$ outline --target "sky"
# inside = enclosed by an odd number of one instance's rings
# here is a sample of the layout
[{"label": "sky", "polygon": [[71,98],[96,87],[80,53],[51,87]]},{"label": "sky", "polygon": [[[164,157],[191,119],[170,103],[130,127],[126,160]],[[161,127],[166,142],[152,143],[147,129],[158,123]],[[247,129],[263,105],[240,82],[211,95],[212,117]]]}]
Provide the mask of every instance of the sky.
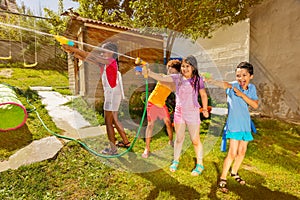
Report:
[{"label": "sky", "polygon": [[[43,8],[47,8],[52,10],[56,12],[58,11],[58,0],[16,0],[18,6],[20,6],[23,1],[25,5],[25,6],[30,8],[33,12],[34,14],[38,16],[43,15],[41,12],[41,10],[43,14]],[[64,10],[66,10],[69,8],[73,7],[74,9],[77,8],[78,8],[78,3],[74,2],[71,0],[63,0],[64,4]]]}]

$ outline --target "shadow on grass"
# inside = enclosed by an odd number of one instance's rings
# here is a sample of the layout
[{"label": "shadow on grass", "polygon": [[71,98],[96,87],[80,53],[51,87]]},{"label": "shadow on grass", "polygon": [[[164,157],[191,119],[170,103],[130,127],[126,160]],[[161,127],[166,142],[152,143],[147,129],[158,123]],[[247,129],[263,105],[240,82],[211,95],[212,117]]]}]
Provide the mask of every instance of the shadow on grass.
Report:
[{"label": "shadow on grass", "polygon": [[[223,194],[222,198],[217,198],[217,194],[218,192],[222,193],[218,190],[217,184],[221,173],[219,168],[218,167],[217,163],[213,163],[216,169],[218,175],[215,181],[216,184],[213,184],[211,188],[210,194],[207,196],[211,199],[230,199],[231,195],[230,194],[231,192],[236,194],[239,198],[239,199],[250,200],[256,199],[257,200],[267,200],[265,199],[280,200],[285,199],[292,200],[296,200],[299,198],[297,197],[292,195],[284,192],[277,191],[273,191],[265,186],[264,185],[266,182],[263,176],[253,172],[249,172],[243,171],[243,172],[246,176],[250,176],[254,177],[252,179],[247,181],[246,185],[241,185],[234,180],[233,178],[229,177],[227,180],[229,192],[228,194]],[[245,174],[248,173],[250,174]]]},{"label": "shadow on grass", "polygon": [[[26,124],[25,125],[18,129],[10,131],[2,132],[0,132],[0,150],[10,152],[20,148],[24,147],[32,142],[32,135]],[[4,159],[3,156],[6,157],[5,155],[1,155],[0,153],[0,160]]]},{"label": "shadow on grass", "polygon": [[[161,192],[165,192],[179,200],[194,199],[200,199],[200,193],[198,192],[193,188],[182,184],[165,172],[165,171],[161,169],[156,171],[152,172],[137,173],[136,175],[138,175],[145,179],[146,179],[151,182],[154,187],[150,192],[146,199],[147,200],[157,199],[159,196]],[[121,162],[129,168],[133,168],[135,166],[147,166],[147,168],[158,168],[157,166],[145,161],[145,159],[140,160],[136,159],[136,155],[134,153],[128,160],[121,157],[119,158],[120,162]]]},{"label": "shadow on grass", "polygon": [[273,191],[265,186],[264,185],[266,181],[265,181],[264,177],[256,173],[251,172],[251,176],[255,176],[255,182],[252,182],[248,181],[246,185],[242,186],[240,185],[232,179],[229,182],[229,190],[235,193],[241,197],[241,199],[250,199],[248,200],[255,199],[259,199],[263,200],[267,199],[271,199],[276,200],[274,199],[283,200],[281,199],[289,200],[298,199],[297,197],[290,194],[278,191]]},{"label": "shadow on grass", "polygon": [[299,135],[295,133],[294,129],[298,130],[300,126],[294,127],[291,125],[277,122],[270,129],[266,123],[266,128],[259,131],[257,135],[254,135],[255,140],[249,144],[247,152],[247,156],[251,157],[255,157],[255,159],[260,159],[263,163],[267,163],[273,166],[277,166],[282,167],[293,173],[299,173],[299,170],[297,170],[300,164],[300,160],[297,154],[299,153],[300,139]]}]

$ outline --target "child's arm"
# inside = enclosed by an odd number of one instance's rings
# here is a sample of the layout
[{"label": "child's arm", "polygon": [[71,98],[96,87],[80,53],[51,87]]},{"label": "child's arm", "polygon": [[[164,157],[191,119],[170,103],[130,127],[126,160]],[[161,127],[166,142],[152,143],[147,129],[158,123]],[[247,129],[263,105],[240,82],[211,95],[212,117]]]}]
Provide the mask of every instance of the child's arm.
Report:
[{"label": "child's arm", "polygon": [[203,116],[206,118],[210,117],[209,116],[208,107],[208,99],[207,94],[205,89],[203,89],[205,88],[201,89],[200,88],[199,93],[201,97],[203,111],[201,112],[203,112]]},{"label": "child's arm", "polygon": [[102,56],[95,54],[97,53],[91,52],[93,53],[88,54],[88,56],[87,56],[85,61],[97,64],[101,63],[104,64],[108,65],[112,62],[108,59],[102,57]]},{"label": "child's arm", "polygon": [[65,45],[62,45],[63,50],[64,50],[69,53],[73,53],[75,57],[80,59],[83,60],[87,57],[88,53],[79,49],[75,47],[64,44]]},{"label": "child's arm", "polygon": [[144,76],[147,75],[152,78],[158,81],[165,82],[173,82],[173,80],[171,76],[169,75],[164,75],[153,72],[149,69],[147,69],[143,68],[142,73]]},{"label": "child's arm", "polygon": [[101,63],[106,64],[110,64],[110,62],[106,59],[98,55],[94,55],[94,53],[90,53],[79,49],[75,47],[67,45],[62,45],[62,47],[66,52],[73,53],[75,57],[81,60],[83,60],[92,63],[97,64]]},{"label": "child's arm", "polygon": [[221,81],[212,79],[210,78],[211,79],[206,79],[206,82],[213,85],[224,88],[224,89],[231,88],[232,88],[232,85],[229,83],[225,81]]},{"label": "child's arm", "polygon": [[240,97],[249,105],[253,108],[256,109],[258,108],[258,100],[254,100],[250,98],[245,94],[238,89],[234,87],[233,89],[236,95]]}]

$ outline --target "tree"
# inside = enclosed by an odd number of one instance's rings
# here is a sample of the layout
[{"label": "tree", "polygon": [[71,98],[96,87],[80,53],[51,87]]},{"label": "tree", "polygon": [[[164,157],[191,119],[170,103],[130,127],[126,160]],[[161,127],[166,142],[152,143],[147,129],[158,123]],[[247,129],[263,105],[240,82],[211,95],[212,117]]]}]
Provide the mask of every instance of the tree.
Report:
[{"label": "tree", "polygon": [[211,37],[211,33],[215,30],[224,25],[231,25],[247,18],[249,8],[263,1],[261,0],[197,0],[193,1],[187,0],[169,0],[165,1],[159,0],[141,0],[137,1],[131,2],[131,7],[134,11],[132,16],[124,19],[127,19],[124,23],[129,24],[136,28],[145,28],[143,27],[157,28],[160,30],[164,30],[167,35],[167,44],[166,55],[167,59],[170,58],[170,54],[176,37],[189,37],[195,40],[200,37],[204,38],[207,37]]},{"label": "tree", "polygon": [[57,35],[57,34],[60,35],[64,33],[66,29],[68,20],[67,18],[64,18],[59,15],[59,13],[55,13],[57,12],[51,10],[47,8],[44,8],[45,14],[46,12],[45,16],[50,19],[46,21],[50,24],[51,24],[51,29],[49,31],[50,34]]},{"label": "tree", "polygon": [[63,4],[63,0],[58,0],[58,13],[61,14],[63,13],[64,8]]},{"label": "tree", "polygon": [[119,22],[124,14],[124,12],[126,16],[131,16],[133,12],[129,5],[129,0],[121,0],[123,1],[117,0],[74,0],[72,1],[79,2],[79,7],[77,11],[80,15],[82,17],[98,20],[111,23]]}]

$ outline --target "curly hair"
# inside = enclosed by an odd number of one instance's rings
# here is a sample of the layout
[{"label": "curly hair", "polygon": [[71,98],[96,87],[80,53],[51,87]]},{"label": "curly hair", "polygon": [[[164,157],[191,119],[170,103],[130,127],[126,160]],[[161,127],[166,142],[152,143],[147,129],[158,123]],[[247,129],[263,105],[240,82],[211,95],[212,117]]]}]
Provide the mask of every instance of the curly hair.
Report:
[{"label": "curly hair", "polygon": [[168,61],[167,66],[167,68],[173,68],[177,70],[179,72],[180,72],[181,66],[181,60],[180,62],[177,58],[176,60],[172,60]]}]

